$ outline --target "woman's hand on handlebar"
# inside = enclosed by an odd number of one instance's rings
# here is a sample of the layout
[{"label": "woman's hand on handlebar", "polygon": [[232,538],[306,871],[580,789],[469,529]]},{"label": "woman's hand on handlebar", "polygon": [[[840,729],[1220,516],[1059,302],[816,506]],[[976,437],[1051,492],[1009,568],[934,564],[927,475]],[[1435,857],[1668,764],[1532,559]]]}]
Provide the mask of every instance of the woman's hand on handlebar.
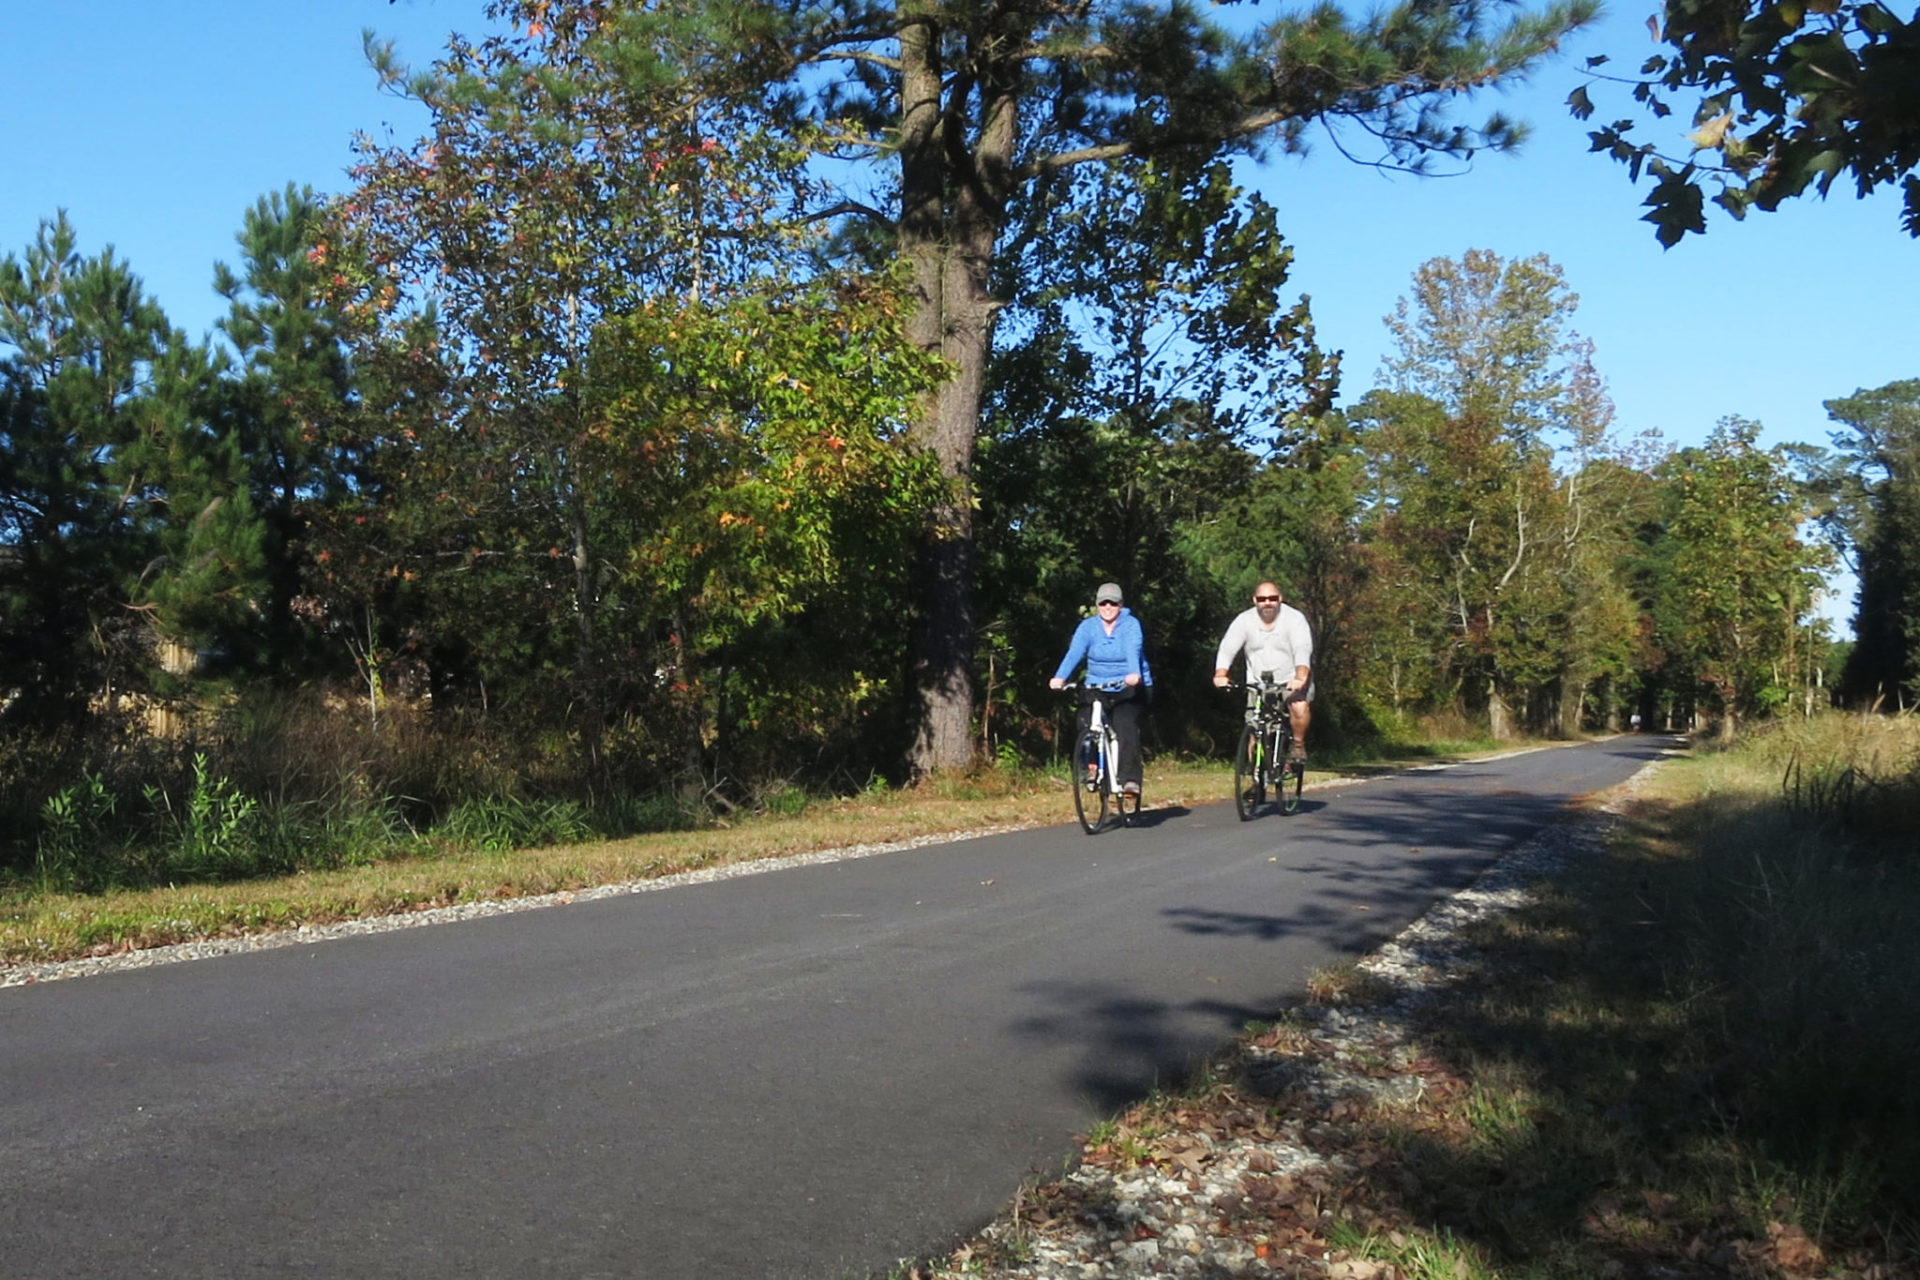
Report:
[{"label": "woman's hand on handlebar", "polygon": [[1049,680],[1049,688],[1056,690],[1064,689],[1066,686],[1066,681],[1058,677],[1054,677]]}]

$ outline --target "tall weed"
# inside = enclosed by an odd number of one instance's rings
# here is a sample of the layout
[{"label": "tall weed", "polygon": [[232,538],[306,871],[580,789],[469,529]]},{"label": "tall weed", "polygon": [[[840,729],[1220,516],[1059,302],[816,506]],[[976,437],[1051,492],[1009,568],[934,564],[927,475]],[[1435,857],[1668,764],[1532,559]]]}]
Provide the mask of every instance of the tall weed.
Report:
[{"label": "tall weed", "polygon": [[1782,797],[1796,816],[1851,836],[1859,852],[1910,858],[1920,847],[1914,833],[1920,830],[1920,718],[1909,714],[1893,717],[1871,715],[1835,717],[1786,726],[1762,739],[1755,749],[1777,760],[1784,752],[1781,786]]},{"label": "tall weed", "polygon": [[101,879],[96,863],[112,845],[111,823],[118,801],[99,774],[90,774],[79,782],[60,791],[43,803],[35,860],[36,879],[42,892],[59,892],[90,887]]},{"label": "tall weed", "polygon": [[211,773],[205,753],[193,757],[191,782],[178,804],[163,788],[149,785],[145,795],[155,814],[164,814],[168,830],[164,839],[168,869],[189,880],[237,878],[259,873],[259,848],[253,836],[259,807],[257,802],[240,791],[229,779]]}]

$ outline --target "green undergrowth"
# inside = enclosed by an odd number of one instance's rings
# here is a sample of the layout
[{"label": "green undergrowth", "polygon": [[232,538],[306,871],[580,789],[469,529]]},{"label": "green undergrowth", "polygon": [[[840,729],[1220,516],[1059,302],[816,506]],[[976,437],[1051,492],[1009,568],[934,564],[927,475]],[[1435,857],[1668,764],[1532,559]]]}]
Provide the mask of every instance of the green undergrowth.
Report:
[{"label": "green undergrowth", "polygon": [[[37,873],[0,887],[0,963],[38,962],[498,898],[574,891],[753,859],[984,828],[1039,825],[1071,819],[1069,796],[1059,770],[988,769],[930,779],[917,788],[870,787],[852,796],[821,795],[786,783],[768,784],[747,804],[698,811],[671,800],[637,799],[610,816],[564,802],[482,801],[465,803],[429,831],[413,831],[400,815],[335,820],[330,841],[280,862],[270,853],[316,831],[315,822],[275,824],[275,808],[240,803],[220,778],[205,774],[200,801],[190,801],[162,841],[132,846],[112,838],[116,818],[84,783],[41,851]],[[1170,760],[1157,763],[1148,772],[1149,803],[1173,807],[1224,799],[1225,784],[1218,764]],[[242,848],[270,851],[242,870]],[[92,870],[95,856],[109,861],[111,873]]]}]

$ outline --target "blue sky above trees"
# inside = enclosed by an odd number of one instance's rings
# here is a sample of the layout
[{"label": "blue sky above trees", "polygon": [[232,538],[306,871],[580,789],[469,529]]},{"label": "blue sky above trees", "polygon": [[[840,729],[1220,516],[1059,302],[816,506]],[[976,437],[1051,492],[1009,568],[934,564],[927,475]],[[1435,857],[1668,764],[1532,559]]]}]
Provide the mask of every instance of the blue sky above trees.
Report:
[{"label": "blue sky above trees", "polygon": [[[1293,282],[1311,297],[1322,344],[1346,351],[1344,400],[1368,390],[1389,342],[1384,320],[1422,262],[1483,247],[1509,258],[1545,252],[1582,299],[1572,327],[1593,339],[1625,432],[1658,429],[1673,444],[1697,444],[1727,414],[1764,422],[1763,442],[1828,439],[1823,401],[1919,374],[1920,245],[1899,231],[1896,198],[1803,200],[1737,224],[1713,211],[1708,234],[1662,251],[1623,169],[1586,149],[1591,124],[1628,114],[1625,92],[1595,89],[1595,122],[1573,121],[1563,105],[1589,55],[1608,53],[1615,69],[1630,69],[1652,50],[1643,7],[1620,8],[1521,92],[1487,95],[1482,104],[1530,121],[1535,134],[1520,155],[1483,157],[1461,176],[1421,179],[1350,164],[1323,134],[1305,159],[1279,156],[1243,172],[1279,209],[1282,230],[1297,250]],[[0,198],[0,253],[22,251],[41,220],[66,207],[86,254],[113,244],[180,328],[201,335],[225,309],[210,285],[214,260],[237,261],[234,237],[253,201],[293,180],[324,192],[343,189],[354,130],[408,137],[425,123],[417,107],[380,94],[360,50],[363,26],[394,39],[407,59],[431,61],[449,31],[484,31],[481,0],[331,0],[325,5],[267,6],[240,0],[70,0],[13,14],[14,102],[33,103],[36,126],[14,130]],[[1676,150],[1687,124],[1668,120]],[[1366,138],[1342,140],[1362,156]]]}]

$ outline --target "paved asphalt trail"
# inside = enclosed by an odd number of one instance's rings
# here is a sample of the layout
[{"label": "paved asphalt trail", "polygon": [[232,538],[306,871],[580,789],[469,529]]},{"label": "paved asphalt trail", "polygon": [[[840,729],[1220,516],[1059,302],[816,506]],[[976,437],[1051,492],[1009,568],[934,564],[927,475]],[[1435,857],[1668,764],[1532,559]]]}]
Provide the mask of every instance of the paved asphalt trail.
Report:
[{"label": "paved asphalt trail", "polygon": [[1076,1133],[1299,996],[1313,968],[1378,944],[1584,792],[1621,782],[1666,741],[1641,736],[1312,791],[1301,814],[1240,823],[1227,803],[1147,813],[1145,827],[1088,837],[1070,825],[516,914],[0,990],[0,1277],[862,1277],[953,1241],[994,1214],[1028,1172],[1058,1172]]}]

